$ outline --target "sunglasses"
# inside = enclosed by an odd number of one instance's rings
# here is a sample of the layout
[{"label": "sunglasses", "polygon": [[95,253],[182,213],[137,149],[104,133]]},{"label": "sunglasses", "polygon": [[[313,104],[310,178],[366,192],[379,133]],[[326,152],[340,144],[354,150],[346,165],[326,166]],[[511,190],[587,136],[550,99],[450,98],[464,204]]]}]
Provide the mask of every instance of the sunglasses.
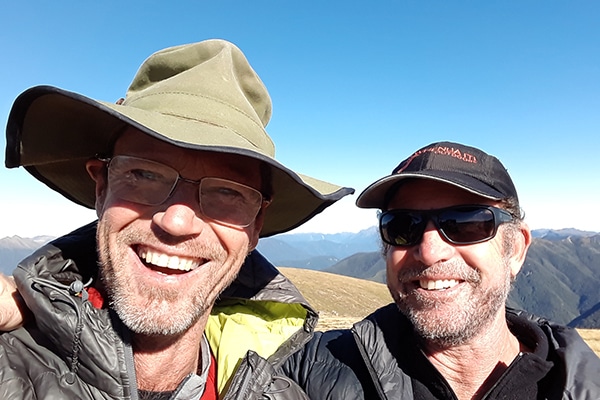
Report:
[{"label": "sunglasses", "polygon": [[393,246],[412,246],[420,243],[429,220],[433,221],[434,225],[446,241],[453,244],[462,245],[480,243],[491,239],[496,235],[499,224],[512,221],[514,217],[507,211],[493,206],[477,205],[463,205],[434,210],[416,210],[394,209],[382,212],[379,217],[379,226],[381,237],[384,242]]},{"label": "sunglasses", "polygon": [[181,177],[178,171],[166,165],[150,160],[128,156],[119,155],[108,159],[100,159],[108,164],[108,181],[111,192],[120,199],[131,202],[146,205],[160,205],[172,195],[179,181],[199,185],[199,206],[203,215],[221,224],[237,227],[247,227],[254,221],[263,205],[268,205],[271,200],[266,200],[260,192],[253,188],[230,180],[213,177],[205,177],[199,180],[192,180]]}]

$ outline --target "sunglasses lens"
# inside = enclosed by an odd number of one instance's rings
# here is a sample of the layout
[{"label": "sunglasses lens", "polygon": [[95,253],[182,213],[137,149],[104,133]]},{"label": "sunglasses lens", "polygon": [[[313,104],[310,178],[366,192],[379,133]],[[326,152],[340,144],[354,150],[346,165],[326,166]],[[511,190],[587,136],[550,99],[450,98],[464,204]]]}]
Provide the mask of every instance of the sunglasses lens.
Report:
[{"label": "sunglasses lens", "polygon": [[495,236],[498,225],[512,220],[512,216],[506,211],[489,206],[480,205],[451,207],[444,209],[424,211],[414,210],[391,210],[384,212],[380,215],[380,234],[385,243],[395,246],[413,246],[420,242],[429,221],[432,220],[442,236],[449,242],[455,244],[476,244],[490,239]]},{"label": "sunglasses lens", "polygon": [[448,240],[456,244],[464,244],[475,243],[487,240],[495,236],[496,226],[493,212],[489,209],[484,207],[463,207],[445,210],[438,215],[438,223],[439,227]]},{"label": "sunglasses lens", "polygon": [[400,210],[392,210],[381,214],[380,219],[380,233],[384,242],[394,246],[410,246],[419,242],[421,238],[427,222],[418,212],[414,213]]}]

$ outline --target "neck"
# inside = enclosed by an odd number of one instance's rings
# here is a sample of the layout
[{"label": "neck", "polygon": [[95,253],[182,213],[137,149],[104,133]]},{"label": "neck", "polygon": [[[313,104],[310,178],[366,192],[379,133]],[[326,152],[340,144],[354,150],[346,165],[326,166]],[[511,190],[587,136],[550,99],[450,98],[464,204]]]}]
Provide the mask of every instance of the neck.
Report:
[{"label": "neck", "polygon": [[168,336],[150,336],[134,334],[132,340],[138,389],[149,391],[168,391],[175,390],[188,375],[195,373],[200,369],[201,342],[208,315],[201,317],[190,329],[180,335]]},{"label": "neck", "polygon": [[425,355],[448,382],[459,400],[467,400],[479,399],[489,390],[505,371],[522,349],[518,339],[510,332],[503,311],[489,326],[485,327],[483,331],[465,343],[458,346],[448,347],[441,347],[433,343],[425,343],[424,348]]}]

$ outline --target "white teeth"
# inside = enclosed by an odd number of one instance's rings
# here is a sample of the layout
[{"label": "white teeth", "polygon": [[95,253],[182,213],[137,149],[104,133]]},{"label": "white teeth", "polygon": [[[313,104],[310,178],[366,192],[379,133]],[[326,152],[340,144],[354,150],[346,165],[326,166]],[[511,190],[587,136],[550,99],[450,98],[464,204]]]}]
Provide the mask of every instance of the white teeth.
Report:
[{"label": "white teeth", "polygon": [[152,263],[158,266],[163,267],[168,267],[169,260],[169,256],[165,255],[167,254],[162,254],[158,255],[156,253],[152,254]]},{"label": "white teeth", "polygon": [[175,256],[171,257],[170,257],[167,263],[167,267],[172,269],[183,269],[184,266],[182,262],[182,268],[180,268],[180,262],[179,257]]},{"label": "white teeth", "polygon": [[420,279],[419,282],[421,288],[429,290],[440,290],[447,289],[453,287],[459,283],[455,279],[437,280],[432,280]]},{"label": "white teeth", "polygon": [[171,256],[146,249],[140,249],[137,255],[147,263],[155,265],[159,267],[167,268],[175,270],[190,271],[198,267],[200,263],[194,259],[176,256]]}]

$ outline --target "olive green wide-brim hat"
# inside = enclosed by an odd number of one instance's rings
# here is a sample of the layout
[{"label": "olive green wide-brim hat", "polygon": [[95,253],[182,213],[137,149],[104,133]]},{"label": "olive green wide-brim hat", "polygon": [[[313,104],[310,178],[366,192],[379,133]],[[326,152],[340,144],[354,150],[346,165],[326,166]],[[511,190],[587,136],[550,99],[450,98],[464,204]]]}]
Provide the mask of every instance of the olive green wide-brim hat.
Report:
[{"label": "olive green wide-brim hat", "polygon": [[110,155],[116,138],[126,128],[131,126],[151,136],[185,149],[230,153],[263,161],[270,168],[272,177],[273,201],[267,209],[261,236],[266,237],[295,228],[343,197],[354,192],[351,188],[342,187],[298,174],[285,167],[275,159],[275,147],[265,129],[271,115],[271,100],[265,87],[242,53],[235,45],[223,40],[210,40],[197,43],[169,48],[153,54],[142,64],[128,90],[125,98],[115,104],[99,101],[52,86],[36,86],[22,93],[15,101],[9,116],[7,131],[6,166],[10,168],[22,166],[36,178],[74,202],[89,208],[95,208],[95,186],[85,169],[86,161],[98,155]]}]

